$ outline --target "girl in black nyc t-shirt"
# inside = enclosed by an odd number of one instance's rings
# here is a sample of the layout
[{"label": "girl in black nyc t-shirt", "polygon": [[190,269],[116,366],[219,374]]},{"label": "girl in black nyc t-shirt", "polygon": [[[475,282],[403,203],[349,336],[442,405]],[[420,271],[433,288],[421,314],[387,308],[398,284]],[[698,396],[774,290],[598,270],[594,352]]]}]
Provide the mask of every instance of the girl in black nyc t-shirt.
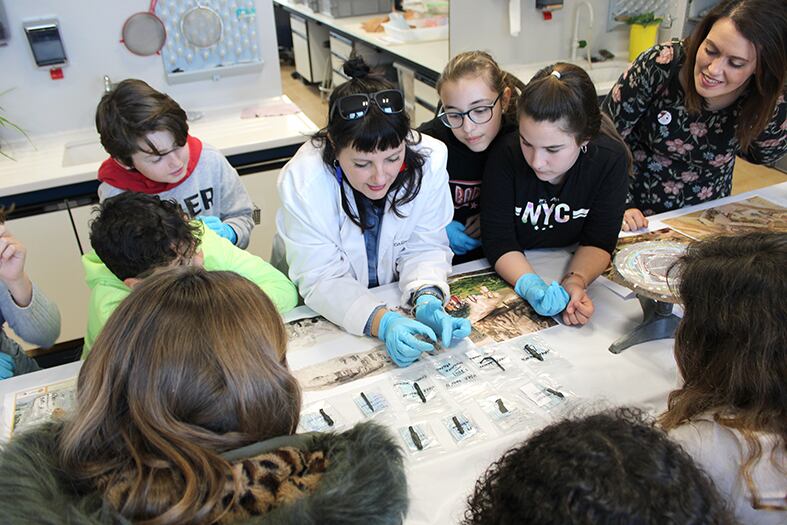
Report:
[{"label": "girl in black nyc t-shirt", "polygon": [[417,130],[443,141],[448,149],[448,165],[449,181],[454,207],[454,218],[446,229],[454,256],[453,264],[482,258],[480,216],[480,206],[481,184],[488,153],[502,136],[516,128],[516,95],[524,86],[521,81],[503,71],[489,54],[481,51],[471,51],[458,54],[446,65],[437,84],[437,88],[443,108],[439,116],[421,125]]},{"label": "girl in black nyc t-shirt", "polygon": [[[483,245],[487,258],[501,276],[542,315],[555,315],[562,312],[566,324],[586,324],[595,309],[585,289],[608,265],[617,240],[624,213],[630,163],[628,151],[608,118],[600,113],[594,85],[583,69],[569,64],[558,63],[539,71],[525,88],[518,103],[518,132],[502,138],[491,152],[485,168],[481,205]],[[535,272],[523,253],[525,249],[566,246],[579,243],[562,280],[548,286]]]}]

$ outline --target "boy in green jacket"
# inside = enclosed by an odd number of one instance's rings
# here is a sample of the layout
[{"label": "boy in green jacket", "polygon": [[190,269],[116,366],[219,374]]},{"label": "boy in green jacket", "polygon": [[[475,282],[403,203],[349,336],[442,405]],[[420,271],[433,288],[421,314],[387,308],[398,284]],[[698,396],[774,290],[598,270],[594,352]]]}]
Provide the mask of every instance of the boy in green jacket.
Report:
[{"label": "boy in green jacket", "polygon": [[295,285],[283,274],[265,261],[237,247],[197,221],[190,221],[175,201],[161,200],[158,196],[131,192],[127,192],[106,200],[99,205],[98,212],[90,227],[90,239],[94,250],[84,255],[82,259],[88,285],[91,289],[87,328],[82,357],[86,357],[102,328],[114,310],[131,291],[132,287],[141,280],[165,268],[182,265],[200,265],[209,270],[233,271],[257,284],[270,298],[281,314],[297,306],[298,295]]}]

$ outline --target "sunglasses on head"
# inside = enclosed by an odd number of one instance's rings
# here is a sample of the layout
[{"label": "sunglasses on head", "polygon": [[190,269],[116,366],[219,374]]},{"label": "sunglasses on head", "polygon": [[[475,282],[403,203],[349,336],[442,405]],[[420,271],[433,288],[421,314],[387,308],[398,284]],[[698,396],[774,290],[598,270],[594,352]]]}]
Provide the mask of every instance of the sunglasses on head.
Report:
[{"label": "sunglasses on head", "polygon": [[396,89],[387,89],[372,93],[361,93],[349,95],[339,98],[334,104],[328,118],[332,118],[335,113],[338,113],[341,118],[348,121],[355,120],[362,118],[368,113],[372,103],[376,104],[383,113],[390,114],[401,113],[404,109],[404,98],[402,92]]}]

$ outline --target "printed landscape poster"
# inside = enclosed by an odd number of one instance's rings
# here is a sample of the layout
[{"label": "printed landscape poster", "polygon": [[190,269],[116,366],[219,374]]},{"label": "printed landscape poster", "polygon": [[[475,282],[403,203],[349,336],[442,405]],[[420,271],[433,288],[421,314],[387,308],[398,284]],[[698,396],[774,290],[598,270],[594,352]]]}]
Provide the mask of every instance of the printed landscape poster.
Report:
[{"label": "printed landscape poster", "polygon": [[701,240],[712,236],[725,235],[736,235],[755,231],[772,232],[787,232],[787,209],[763,198],[758,196],[754,196],[745,200],[735,202],[669,219],[662,221],[667,225],[695,239]]},{"label": "printed landscape poster", "polygon": [[526,301],[518,296],[512,287],[501,278],[490,268],[452,276],[449,280],[452,295],[445,310],[452,315],[468,318],[473,323],[473,332],[470,337],[476,345],[481,346],[494,342],[502,342],[529,333],[540,331],[558,325],[554,319],[538,315]]}]

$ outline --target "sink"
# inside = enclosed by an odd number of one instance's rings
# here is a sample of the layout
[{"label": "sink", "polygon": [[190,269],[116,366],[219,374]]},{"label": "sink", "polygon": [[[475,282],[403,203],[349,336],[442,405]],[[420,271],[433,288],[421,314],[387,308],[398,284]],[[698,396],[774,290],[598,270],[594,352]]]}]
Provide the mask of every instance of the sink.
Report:
[{"label": "sink", "polygon": [[544,62],[508,65],[503,68],[514,75],[521,80],[526,83],[542,68],[559,61],[576,64],[586,70],[594,84],[598,97],[605,97],[609,92],[622,73],[628,66],[629,62],[618,60],[594,63],[590,69],[587,61],[556,60]]},{"label": "sink", "polygon": [[100,143],[94,139],[89,140],[77,141],[65,144],[62,162],[63,167],[75,166],[76,165],[101,162],[109,156]]}]

